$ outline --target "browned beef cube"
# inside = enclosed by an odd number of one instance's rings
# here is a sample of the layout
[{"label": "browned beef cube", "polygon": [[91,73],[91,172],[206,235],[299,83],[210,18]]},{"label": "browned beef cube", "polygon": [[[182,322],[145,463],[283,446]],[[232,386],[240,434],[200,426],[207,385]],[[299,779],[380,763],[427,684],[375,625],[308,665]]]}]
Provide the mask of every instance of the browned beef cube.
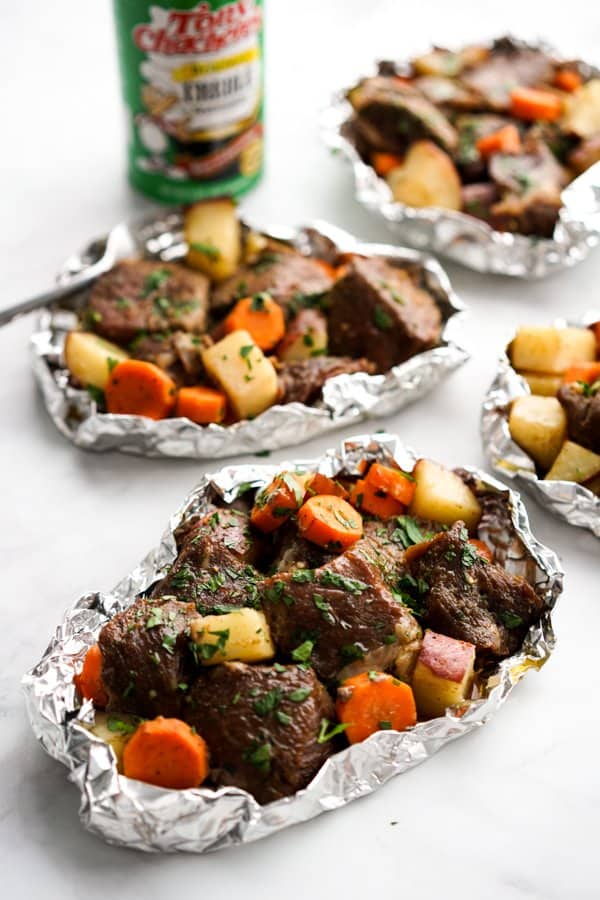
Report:
[{"label": "browned beef cube", "polygon": [[378,570],[366,560],[360,552],[355,553],[350,549],[319,569],[297,571],[273,576],[262,584],[263,608],[269,622],[273,638],[279,650],[292,659],[310,661],[319,677],[327,681],[372,668],[389,668],[404,645],[419,638],[420,628],[406,607],[397,602],[380,577]]},{"label": "browned beef cube", "polygon": [[210,753],[212,778],[220,785],[233,785],[248,791],[262,804],[293,794],[307,785],[331,753],[331,742],[318,743],[322,720],[332,720],[334,714],[332,701],[313,671],[295,666],[262,666],[234,662],[215,666],[193,686],[184,717],[207,742]]},{"label": "browned beef cube", "polygon": [[578,384],[565,384],[559,389],[558,398],[564,409],[567,416],[569,438],[596,453],[600,453],[600,383],[598,388],[590,387],[590,395],[586,396]]},{"label": "browned beef cube", "polygon": [[467,530],[462,522],[457,522],[446,532],[438,533],[420,557],[409,559],[408,568],[411,576],[419,586],[423,623],[434,630],[475,645],[480,660],[492,657],[504,657],[517,650],[529,625],[540,617],[543,604],[536,592],[524,578],[510,574],[497,565],[486,562],[470,544]]},{"label": "browned beef cube", "polygon": [[109,696],[109,709],[150,717],[160,715],[175,716],[179,714],[186,691],[188,676],[192,662],[188,649],[190,622],[198,616],[194,603],[181,603],[169,598],[139,599],[126,610],[114,616],[102,629],[99,636],[99,643],[102,654],[102,677]]},{"label": "browned beef cube", "polygon": [[283,404],[294,402],[309,404],[317,400],[320,396],[323,386],[328,379],[342,374],[352,374],[358,372],[372,374],[375,370],[374,364],[365,358],[353,359],[348,357],[318,356],[316,357],[282,364],[278,373],[279,391],[279,402]]},{"label": "browned beef cube", "polygon": [[318,261],[286,248],[273,247],[264,251],[257,262],[240,268],[235,274],[216,287],[211,296],[211,306],[215,309],[221,309],[228,306],[237,299],[267,291],[285,310],[302,298],[318,296],[330,290],[332,279]]},{"label": "browned beef cube", "polygon": [[261,577],[254,567],[261,552],[260,538],[255,537],[250,531],[248,514],[232,507],[212,511],[184,532],[179,553],[169,572],[153,589],[153,596],[171,595],[182,601],[193,602],[199,614],[225,611],[231,608],[258,605],[257,583]]},{"label": "browned beef cube", "polygon": [[507,110],[510,106],[510,93],[517,86],[538,86],[544,82],[551,82],[553,75],[553,67],[551,59],[542,51],[519,46],[510,39],[501,39],[495,42],[492,52],[487,60],[462,74],[461,81],[470,88],[478,92],[484,104],[489,108],[496,110]]},{"label": "browned beef cube", "polygon": [[317,568],[333,558],[332,554],[315,544],[301,537],[294,522],[277,529],[276,535],[279,540],[275,558],[271,566],[270,571],[278,573]]},{"label": "browned beef cube", "polygon": [[408,272],[392,265],[380,258],[356,258],[349,264],[346,274],[336,282],[330,296],[329,331],[329,348],[332,353],[354,357],[366,357],[376,364],[378,371],[384,372],[418,353],[438,345],[441,334],[441,316],[439,308],[429,293],[416,285]]},{"label": "browned beef cube", "polygon": [[200,332],[206,329],[209,281],[204,275],[177,264],[137,260],[126,260],[119,263],[97,280],[90,291],[87,315],[94,330],[108,339],[127,344],[141,332],[163,332],[169,329]]}]

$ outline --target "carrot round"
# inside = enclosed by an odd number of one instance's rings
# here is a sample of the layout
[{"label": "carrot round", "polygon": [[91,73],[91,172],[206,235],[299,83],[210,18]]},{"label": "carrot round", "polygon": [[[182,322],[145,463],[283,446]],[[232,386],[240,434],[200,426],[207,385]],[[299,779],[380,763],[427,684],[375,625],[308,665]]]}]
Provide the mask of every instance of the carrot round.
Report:
[{"label": "carrot round", "polygon": [[261,350],[266,351],[273,349],[285,334],[285,320],[283,310],[267,293],[261,293],[239,300],[224,321],[224,328],[227,333],[239,330],[247,331]]},{"label": "carrot round", "polygon": [[176,385],[162,369],[152,363],[133,359],[129,359],[120,363],[113,369],[105,390],[106,404],[109,413],[139,415],[156,420],[163,419],[169,415],[175,405]]},{"label": "carrot round", "polygon": [[563,105],[561,98],[552,92],[533,88],[519,87],[512,90],[510,95],[511,101],[511,114],[520,119],[554,121],[560,117]]},{"label": "carrot round", "polygon": [[379,176],[386,177],[393,169],[402,165],[402,159],[395,154],[383,152],[373,152],[371,155],[371,161],[373,167]]},{"label": "carrot round", "polygon": [[349,547],[362,537],[363,531],[362,517],[351,505],[339,496],[331,495],[317,495],[306,501],[301,508],[298,515],[298,526],[299,532],[303,537],[320,546],[324,547],[344,550]]},{"label": "carrot round", "polygon": [[565,68],[557,70],[554,76],[553,82],[555,86],[561,90],[568,92],[573,92],[579,88],[582,84],[582,78],[578,72],[572,69]]},{"label": "carrot round", "polygon": [[586,363],[573,366],[566,371],[563,377],[563,384],[581,382],[591,385],[600,379],[600,362],[594,363]]},{"label": "carrot round", "polygon": [[88,650],[84,659],[83,667],[81,672],[75,675],[73,681],[80,695],[85,699],[91,699],[97,707],[105,707],[108,703],[108,696],[102,678],[102,657],[100,648],[98,644],[94,644]]},{"label": "carrot round", "polygon": [[331,495],[339,497],[345,500],[348,499],[348,492],[341,483],[320,473],[316,473],[310,477],[306,484],[306,499],[316,495]]},{"label": "carrot round", "polygon": [[262,490],[257,494],[250,518],[253,525],[260,530],[267,533],[273,531],[279,527],[294,513],[299,509],[302,503],[305,491],[303,483],[293,474],[288,472],[284,472],[279,474]]},{"label": "carrot round", "polygon": [[354,485],[351,492],[351,500],[355,507],[369,514],[382,519],[385,519],[400,515],[405,511],[404,505],[392,497],[385,491],[376,487],[366,479],[360,479]]},{"label": "carrot round", "polygon": [[203,386],[182,388],[178,391],[175,409],[175,415],[179,417],[185,417],[198,424],[220,423],[225,419],[227,400],[226,395],[222,392],[212,388]]},{"label": "carrot round", "polygon": [[522,148],[520,135],[517,127],[513,124],[509,124],[492,133],[483,136],[476,141],[476,146],[481,155],[486,158],[495,153],[519,153]]},{"label": "carrot round", "polygon": [[338,689],[336,705],[337,718],[347,726],[345,733],[350,743],[356,743],[364,740],[379,730],[390,730],[402,731],[416,724],[416,707],[412,689],[409,685],[384,672],[371,672],[360,674],[344,680]]},{"label": "carrot round", "polygon": [[176,718],[157,717],[140,725],[125,746],[123,754],[123,771],[127,777],[166,788],[181,789],[196,787],[204,781],[208,773],[208,749],[204,740],[192,730],[188,724]]},{"label": "carrot round", "polygon": [[469,542],[476,550],[480,555],[490,563],[494,562],[494,556],[493,552],[486,542],[478,539],[470,539]]},{"label": "carrot round", "polygon": [[374,462],[370,468],[365,480],[377,491],[382,491],[397,501],[406,506],[412,501],[416,488],[416,482],[411,475],[400,470]]}]

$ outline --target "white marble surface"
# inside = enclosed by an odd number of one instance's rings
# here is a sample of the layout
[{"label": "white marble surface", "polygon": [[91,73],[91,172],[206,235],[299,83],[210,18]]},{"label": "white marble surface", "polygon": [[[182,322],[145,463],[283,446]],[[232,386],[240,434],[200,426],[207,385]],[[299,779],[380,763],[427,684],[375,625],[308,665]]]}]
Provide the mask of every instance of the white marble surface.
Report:
[{"label": "white marble surface", "polygon": [[[3,575],[0,684],[0,885],[4,898],[72,898],[193,896],[230,897],[239,889],[249,898],[360,897],[385,891],[390,896],[548,900],[598,897],[597,829],[600,794],[597,765],[599,672],[597,649],[600,544],[588,534],[555,521],[530,502],[535,533],[561,553],[567,573],[566,590],[554,617],[559,646],[543,673],[530,675],[494,722],[363,801],[255,845],[206,857],[150,857],[109,847],[82,830],[77,817],[77,797],[62,768],[44,755],[29,731],[19,687],[20,674],[38,659],[62,611],[87,589],[107,589],[153,545],[168,516],[203,470],[202,464],[83,454],[63,440],[46,416],[28,368],[27,343],[32,321],[22,320],[1,331],[0,558]],[[0,307],[48,285],[65,255],[114,222],[144,209],[145,202],[131,193],[123,178],[124,153],[109,3],[33,0],[0,4],[0,78],[2,105],[0,228]],[[265,182],[247,199],[246,208],[266,221],[294,222],[321,215],[369,239],[385,238],[385,231],[351,201],[349,172],[318,144],[314,114],[332,89],[368,67],[375,55],[392,56],[435,39],[450,42],[510,30],[531,37],[541,36],[593,57],[600,39],[600,20],[587,0],[556,4],[514,2],[422,2],[411,7],[388,0],[305,1],[271,0],[268,11],[269,166]],[[414,445],[450,464],[483,463],[477,428],[479,404],[507,330],[518,320],[540,321],[599,304],[600,251],[576,270],[535,284],[479,276],[453,266],[449,272],[470,310],[467,330],[475,358],[426,401],[383,423]],[[320,451],[340,434],[301,448]]]}]

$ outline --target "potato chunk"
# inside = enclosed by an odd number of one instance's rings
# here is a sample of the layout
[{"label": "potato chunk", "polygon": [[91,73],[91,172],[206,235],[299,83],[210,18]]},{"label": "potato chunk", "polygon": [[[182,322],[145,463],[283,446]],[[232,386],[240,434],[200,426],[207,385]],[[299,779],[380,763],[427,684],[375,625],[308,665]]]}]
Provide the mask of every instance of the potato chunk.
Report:
[{"label": "potato chunk", "polygon": [[269,660],[275,656],[275,650],[267,621],[263,613],[251,608],[243,608],[221,615],[210,615],[199,618],[191,623],[191,639],[198,647],[198,657],[205,666],[234,660],[252,663]]},{"label": "potato chunk", "polygon": [[547,470],[553,463],[566,437],[567,427],[567,419],[563,408],[556,398],[527,395],[516,399],[512,406],[509,417],[509,430],[515,442],[539,464],[543,470]]},{"label": "potato chunk", "polygon": [[546,476],[546,480],[570,481],[578,483],[584,483],[600,474],[600,455],[593,452],[571,441],[565,441],[553,463],[552,467]]},{"label": "potato chunk", "polygon": [[184,236],[188,246],[187,261],[188,265],[203,272],[211,279],[217,281],[224,280],[234,273],[240,262],[241,250],[241,230],[234,203],[229,197],[198,202],[186,210],[184,217]]},{"label": "potato chunk", "polygon": [[600,132],[600,79],[595,78],[584,84],[566,99],[566,113],[561,124],[565,130],[570,131],[583,138],[588,138],[592,137]]},{"label": "potato chunk", "polygon": [[316,310],[306,309],[300,311],[290,323],[283,338],[277,348],[277,355],[279,359],[286,362],[305,359],[324,354],[327,349],[328,336],[327,331],[327,323],[325,317]]},{"label": "potato chunk", "polygon": [[417,707],[419,718],[433,718],[444,715],[447,708],[460,704],[470,697],[474,674],[475,648],[473,644],[427,630],[426,630],[412,678],[412,687]]},{"label": "potato chunk", "polygon": [[66,365],[70,372],[84,387],[91,386],[104,390],[107,384],[111,372],[115,365],[129,358],[129,354],[118,346],[93,333],[72,331],[66,337],[64,352]]},{"label": "potato chunk", "polygon": [[387,179],[395,200],[413,207],[437,207],[460,211],[462,202],[460,178],[450,156],[432,141],[416,141],[408,150],[403,164],[391,170]]},{"label": "potato chunk", "polygon": [[202,360],[207,373],[222,389],[227,395],[231,407],[237,419],[248,419],[256,416],[276,402],[278,391],[277,374],[271,362],[254,342],[249,333],[244,330],[236,330],[212,346],[202,352]]},{"label": "potato chunk", "polygon": [[461,519],[470,531],[475,530],[481,515],[481,507],[476,497],[459,476],[435,462],[421,458],[416,464],[413,473],[415,480],[415,492],[408,510],[414,515],[449,525]]},{"label": "potato chunk", "polygon": [[533,395],[555,397],[562,382],[561,375],[556,375],[524,371],[519,373],[527,382]]},{"label": "potato chunk", "polygon": [[552,374],[562,374],[571,366],[576,363],[591,362],[595,360],[595,340],[591,329],[571,327],[565,328],[522,326],[518,331],[511,345],[510,354],[513,366],[518,370]]}]

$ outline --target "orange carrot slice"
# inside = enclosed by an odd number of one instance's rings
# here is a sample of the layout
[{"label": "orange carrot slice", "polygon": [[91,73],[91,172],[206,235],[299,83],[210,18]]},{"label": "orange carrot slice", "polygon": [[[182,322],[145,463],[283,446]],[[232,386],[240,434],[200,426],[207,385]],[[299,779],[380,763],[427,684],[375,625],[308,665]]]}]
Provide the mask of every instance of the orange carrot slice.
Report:
[{"label": "orange carrot slice", "polygon": [[582,78],[578,72],[572,69],[558,69],[554,76],[553,82],[555,86],[561,90],[568,92],[573,92],[579,88],[582,84]]},{"label": "orange carrot slice", "polygon": [[513,153],[517,154],[521,151],[522,147],[520,135],[517,127],[513,124],[509,124],[492,133],[483,136],[476,141],[476,146],[482,156],[486,158],[495,153]]},{"label": "orange carrot slice", "polygon": [[102,656],[100,648],[98,644],[94,644],[88,650],[86,654],[81,672],[75,675],[73,681],[80,695],[85,699],[91,699],[95,706],[104,708],[108,703],[108,696],[102,678]]},{"label": "orange carrot slice", "polygon": [[406,506],[412,501],[416,486],[414,478],[409,474],[397,469],[377,463],[373,463],[366,477],[366,482],[371,485],[376,491],[381,491]]},{"label": "orange carrot slice", "polygon": [[518,118],[526,120],[537,120],[554,121],[559,118],[562,112],[563,104],[561,98],[552,92],[533,88],[520,87],[512,90],[510,95],[511,103],[511,114]]},{"label": "orange carrot slice", "polygon": [[373,152],[371,155],[371,163],[378,175],[385,178],[393,169],[402,165],[402,159],[395,154],[383,152]]},{"label": "orange carrot slice", "polygon": [[152,363],[133,359],[129,359],[119,363],[112,371],[105,392],[108,413],[139,415],[158,420],[168,417],[175,404],[176,385],[162,369]]},{"label": "orange carrot slice", "polygon": [[379,730],[391,730],[402,731],[416,724],[417,719],[415,702],[411,686],[384,672],[371,672],[360,674],[344,680],[338,689],[336,711],[339,721],[347,725],[345,733],[350,743],[356,743],[364,740]]},{"label": "orange carrot slice", "polygon": [[254,526],[265,533],[272,532],[288,520],[290,516],[300,508],[303,500],[305,491],[304,486],[294,474],[289,472],[284,472],[279,474],[262,490],[258,493],[251,513],[251,521]]},{"label": "orange carrot slice", "polygon": [[348,492],[340,482],[320,473],[316,473],[309,478],[305,485],[306,489],[305,500],[316,495],[330,495],[340,497],[346,500],[349,496]]},{"label": "orange carrot slice", "polygon": [[384,519],[390,518],[402,514],[405,510],[404,505],[392,497],[385,491],[374,487],[372,483],[365,479],[360,479],[354,485],[351,492],[351,501],[356,508],[371,515]]},{"label": "orange carrot slice", "polygon": [[185,417],[198,424],[221,423],[225,418],[227,403],[226,395],[222,392],[212,388],[203,386],[181,388],[178,392],[174,416]]},{"label": "orange carrot slice", "polygon": [[494,562],[494,556],[493,552],[489,546],[484,541],[477,539],[470,539],[469,542],[477,551],[480,555],[490,563]]},{"label": "orange carrot slice", "polygon": [[175,718],[158,718],[140,724],[125,746],[123,754],[123,771],[127,777],[162,787],[176,789],[183,789],[196,787],[204,781],[208,773],[208,749],[205,742],[187,723]]},{"label": "orange carrot slice", "polygon": [[567,384],[569,383],[582,382],[589,385],[593,384],[600,379],[600,362],[594,363],[585,363],[570,367],[565,373],[563,377],[563,383]]},{"label": "orange carrot slice", "polygon": [[303,537],[320,546],[338,550],[343,550],[349,547],[362,537],[363,531],[362,517],[352,506],[339,496],[329,495],[317,495],[306,501],[301,508],[298,515],[298,526],[299,532]]},{"label": "orange carrot slice", "polygon": [[266,293],[261,293],[239,300],[224,321],[224,328],[227,333],[239,330],[247,331],[261,350],[266,351],[273,349],[285,334],[285,320],[282,308]]}]

